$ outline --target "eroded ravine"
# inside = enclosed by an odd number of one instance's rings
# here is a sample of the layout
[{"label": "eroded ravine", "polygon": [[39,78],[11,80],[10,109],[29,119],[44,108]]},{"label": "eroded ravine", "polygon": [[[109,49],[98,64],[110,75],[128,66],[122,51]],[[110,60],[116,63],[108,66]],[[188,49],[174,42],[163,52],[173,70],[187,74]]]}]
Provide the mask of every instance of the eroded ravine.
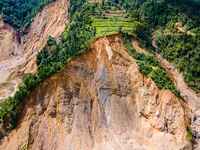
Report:
[{"label": "eroded ravine", "polygon": [[18,84],[21,83],[19,76],[24,73],[30,73],[37,74],[37,66],[35,62],[37,53],[44,47],[49,36],[55,37],[57,40],[59,35],[63,32],[65,28],[69,18],[68,13],[68,0],[57,0],[57,1],[47,5],[43,9],[40,13],[38,13],[34,20],[31,24],[27,29],[20,32],[28,33],[27,35],[23,35],[20,41],[20,37],[18,32],[14,30],[14,28],[3,22],[1,18],[0,23],[0,30],[3,34],[0,38],[0,46],[1,44],[0,51],[1,56],[0,65],[0,76],[1,74],[0,83],[0,99],[5,98],[9,96],[13,96],[17,89]]}]

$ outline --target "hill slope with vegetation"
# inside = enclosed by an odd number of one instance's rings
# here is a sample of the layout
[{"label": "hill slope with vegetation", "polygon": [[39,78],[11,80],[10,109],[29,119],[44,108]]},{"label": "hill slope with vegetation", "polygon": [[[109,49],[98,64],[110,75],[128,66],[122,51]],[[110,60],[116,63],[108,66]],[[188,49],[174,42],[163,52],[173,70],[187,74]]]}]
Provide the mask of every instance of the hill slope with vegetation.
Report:
[{"label": "hill slope with vegetation", "polygon": [[200,62],[199,58],[200,48],[199,50],[200,42],[200,7],[200,0],[182,0],[170,1],[162,0],[164,1],[150,0],[142,0],[140,1],[136,0],[131,2],[126,0],[120,4],[129,12],[129,16],[146,25],[149,30],[155,31],[155,35],[157,48],[157,52],[162,54],[162,56],[175,65],[183,74],[186,83],[198,93],[200,89]]},{"label": "hill slope with vegetation", "polygon": [[[196,68],[198,68],[200,63],[197,55],[200,51],[199,46],[199,37],[200,33],[199,26],[200,20],[198,16],[199,14],[200,2],[191,0],[190,3],[181,0],[171,1],[143,0],[132,0],[134,1],[124,0],[120,1],[110,0],[98,2],[91,2],[83,0],[70,0],[70,5],[69,9],[70,15],[70,23],[66,28],[62,35],[60,35],[61,40],[58,44],[55,39],[50,36],[47,42],[47,45],[38,53],[36,61],[38,68],[38,72],[37,76],[30,74],[25,74],[21,76],[24,82],[24,86],[19,87],[19,90],[14,97],[10,97],[1,107],[0,114],[1,123],[11,129],[17,125],[18,111],[16,108],[17,104],[21,101],[32,91],[42,83],[45,79],[62,70],[71,59],[76,55],[87,51],[90,47],[90,42],[98,37],[121,32],[124,36],[124,45],[126,46],[127,50],[133,57],[133,58],[138,60],[139,68],[142,73],[148,77],[151,77],[159,88],[169,89],[177,96],[181,97],[179,92],[175,87],[173,83],[167,75],[165,69],[160,66],[154,55],[154,50],[151,43],[151,35],[154,30],[159,31],[159,36],[156,37],[156,43],[158,47],[158,52],[162,52],[162,55],[175,64],[181,71],[186,72],[185,79],[188,84],[194,87],[198,92],[199,86],[199,70],[186,65],[180,66],[180,59],[184,63],[190,63]],[[130,36],[136,37],[152,54],[147,56],[142,54],[137,53],[129,47],[130,41]],[[27,26],[37,11],[31,15],[31,12],[24,15],[25,17],[18,23],[11,19],[9,23],[13,25],[17,30]],[[176,29],[176,23],[179,22],[181,26],[186,26],[189,31],[195,34],[195,36],[179,33]],[[5,11],[5,7],[1,7],[4,19],[4,21],[9,21],[9,17],[13,17],[11,11]],[[38,0],[38,3],[34,3],[34,6],[39,6],[35,8],[41,8]],[[171,38],[171,36],[180,36],[178,39]],[[184,50],[180,48],[181,44],[185,46]],[[9,123],[4,120],[9,117],[10,121]],[[193,45],[187,43],[193,41]],[[188,35],[190,38],[184,40]],[[175,41],[174,45],[169,43]],[[53,1],[44,1],[48,3]],[[151,69],[155,66],[157,69]],[[174,50],[174,48],[180,49],[178,50]],[[20,13],[15,16],[20,16]],[[170,33],[169,36],[165,34]],[[185,9],[189,7],[191,9]],[[29,10],[35,10],[34,8]]]}]

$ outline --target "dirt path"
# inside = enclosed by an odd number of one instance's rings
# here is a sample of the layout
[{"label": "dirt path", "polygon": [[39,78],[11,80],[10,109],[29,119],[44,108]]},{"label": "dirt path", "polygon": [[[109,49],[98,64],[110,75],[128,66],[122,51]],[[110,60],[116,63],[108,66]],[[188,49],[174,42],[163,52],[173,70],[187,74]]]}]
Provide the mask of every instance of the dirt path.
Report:
[{"label": "dirt path", "polygon": [[153,34],[152,33],[152,37],[151,38],[153,47],[157,49],[157,47],[155,43],[155,38]]},{"label": "dirt path", "polygon": [[[177,29],[182,32],[186,32],[185,31],[186,26],[181,27],[177,26]],[[195,34],[190,32],[191,31],[187,31],[187,34],[189,34],[193,36],[195,36]],[[180,24],[178,23],[177,21],[176,25]]]},{"label": "dirt path", "polygon": [[[176,28],[182,32],[185,32],[184,27],[180,28],[182,27],[178,27]],[[187,31],[187,34],[189,34],[193,36],[195,36],[195,34],[190,32],[191,31]]]}]

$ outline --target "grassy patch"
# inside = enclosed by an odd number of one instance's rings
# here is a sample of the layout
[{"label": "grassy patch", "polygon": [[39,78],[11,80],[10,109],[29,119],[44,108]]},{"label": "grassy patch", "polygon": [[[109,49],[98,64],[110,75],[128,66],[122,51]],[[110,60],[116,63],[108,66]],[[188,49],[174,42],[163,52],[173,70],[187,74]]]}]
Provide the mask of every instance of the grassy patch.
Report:
[{"label": "grassy patch", "polygon": [[121,51],[117,51],[113,49],[115,52],[124,58],[129,61],[133,61],[132,60],[124,56],[119,52]]}]

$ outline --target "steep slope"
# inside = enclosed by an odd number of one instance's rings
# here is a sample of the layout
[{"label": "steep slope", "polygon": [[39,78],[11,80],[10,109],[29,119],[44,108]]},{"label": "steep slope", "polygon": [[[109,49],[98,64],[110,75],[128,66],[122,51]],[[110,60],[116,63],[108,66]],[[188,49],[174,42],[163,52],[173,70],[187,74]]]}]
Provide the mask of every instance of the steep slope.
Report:
[{"label": "steep slope", "polygon": [[113,35],[96,39],[92,44],[91,49],[84,54],[80,54],[67,64],[67,67],[62,71],[45,80],[37,89],[28,95],[24,102],[17,107],[21,110],[19,125],[8,136],[1,140],[0,149],[10,150],[21,149],[57,149],[61,150],[72,149],[103,149],[132,149],[143,150],[147,149],[154,150],[191,149],[191,143],[187,142],[186,135],[185,124],[191,123],[192,113],[185,102],[178,98],[168,90],[159,90],[151,78],[147,78],[140,73],[136,60],[128,61],[112,50],[120,51],[122,55],[131,59],[124,49],[121,35]]},{"label": "steep slope", "polygon": [[5,60],[10,59],[12,57],[12,53],[17,51],[19,46],[19,43],[18,32],[14,30],[15,29],[8,24],[4,23],[2,18],[0,18],[0,57],[1,55],[0,62],[1,62]]},{"label": "steep slope", "polygon": [[[180,90],[181,94],[181,95],[188,104],[193,113],[193,117],[194,116],[191,121],[192,129],[193,129],[195,138],[196,138],[194,143],[195,143],[194,147],[195,149],[199,149],[200,145],[200,119],[199,121],[200,115],[200,94],[198,94],[194,91],[184,82],[183,73],[180,73],[176,67],[172,64],[169,62],[158,53],[156,51],[156,56],[158,60],[159,60],[163,67],[165,67],[168,73],[171,77],[171,78],[174,82],[177,89]],[[145,49],[144,48],[141,52],[140,48],[142,47],[138,48],[139,44],[137,47],[137,42],[133,41],[134,42],[133,45],[135,49],[139,52],[144,53],[145,51]],[[157,47],[155,43],[155,38],[152,34],[152,45],[153,45],[156,50],[157,48]]]},{"label": "steep slope", "polygon": [[[0,66],[0,72],[1,76],[0,81],[3,90],[5,91],[1,94],[0,95],[0,99],[3,98],[7,97],[10,95],[14,94],[14,93],[17,89],[18,88],[14,88],[16,89],[10,88],[16,85],[21,82],[17,78],[23,73],[32,73],[36,74],[37,72],[37,68],[35,63],[36,55],[42,48],[46,43],[48,36],[56,37],[60,35],[64,30],[68,21],[68,0],[57,0],[57,1],[48,5],[39,13],[26,31],[22,31],[22,33],[27,33],[29,34],[23,36],[22,38],[17,35],[18,36],[14,36],[18,39],[21,38],[22,43],[19,47],[19,39],[17,42],[16,39],[14,44],[18,46],[18,48],[17,49],[15,45],[15,51],[17,51],[16,56],[8,57],[6,57],[6,56],[12,54],[11,50],[9,53],[9,48],[10,47],[6,46],[12,43],[8,41],[7,40],[7,45],[4,41],[0,41],[1,47],[5,47],[4,51],[6,51],[7,55],[5,55],[5,57],[4,61],[1,61]],[[7,89],[7,91],[4,90]],[[11,86],[8,85],[13,85]]]},{"label": "steep slope", "polygon": [[[10,60],[12,60],[16,61],[20,58],[16,57],[18,52],[19,46],[19,33],[12,27],[8,24],[4,23],[2,18],[0,18],[0,76],[1,74],[0,83],[0,99],[5,97],[8,93],[13,92],[13,87],[16,88],[17,88],[17,84],[14,82],[11,83],[5,82],[6,79],[12,69],[11,66],[15,67],[15,64],[12,64]],[[7,68],[7,71],[4,70]],[[4,83],[1,82],[5,81],[4,82]],[[7,91],[11,91],[9,92]]]},{"label": "steep slope", "polygon": [[198,94],[194,91],[185,83],[182,75],[174,65],[170,63],[159,54],[156,54],[157,58],[165,65],[167,69],[169,69],[172,74],[174,77],[176,81],[177,85],[177,89],[179,89],[180,90],[182,95],[187,102],[188,102],[189,106],[193,112],[194,114],[194,118],[192,120],[192,127],[196,138],[196,142],[197,142],[195,147],[198,148],[200,147],[200,141],[199,137],[200,131],[200,98],[200,94]]}]

